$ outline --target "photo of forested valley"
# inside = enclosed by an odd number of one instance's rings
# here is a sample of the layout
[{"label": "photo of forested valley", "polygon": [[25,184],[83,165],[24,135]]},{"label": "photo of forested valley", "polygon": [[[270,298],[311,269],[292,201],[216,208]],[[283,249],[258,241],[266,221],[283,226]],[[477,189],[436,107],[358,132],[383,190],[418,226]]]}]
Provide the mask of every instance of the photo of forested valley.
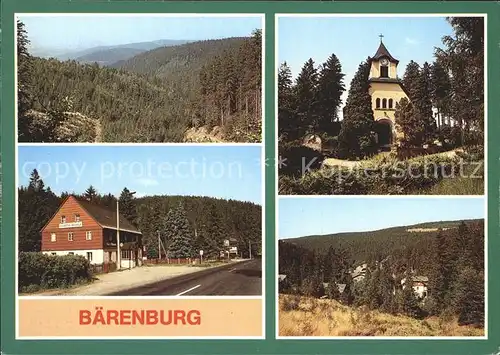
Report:
[{"label": "photo of forested valley", "polygon": [[[422,200],[362,200],[349,202],[288,199],[280,202],[280,223],[278,288],[279,292],[279,336],[310,336],[315,337],[336,336],[442,336],[484,336],[485,328],[485,234],[483,212],[484,200],[464,201],[425,201],[427,212],[422,210]],[[377,203],[383,212],[373,212],[365,216],[367,221],[360,221],[359,214],[372,210]],[[313,205],[325,209],[315,217],[305,209]],[[402,211],[416,213],[411,217],[402,217]],[[328,210],[330,223],[323,220]],[[341,211],[342,207],[351,213],[350,217]],[[458,212],[467,205],[470,209],[466,212]],[[385,214],[385,220],[375,220]],[[301,228],[294,220],[300,220]],[[334,204],[338,207],[326,208]],[[418,220],[427,222],[413,223]],[[288,237],[294,234],[300,237]]]},{"label": "photo of forested valley", "polygon": [[50,16],[25,15],[17,17],[17,62],[18,142],[188,142],[218,143],[233,142],[252,143],[261,142],[262,116],[261,90],[262,72],[262,37],[260,17],[187,17],[180,18],[153,16],[72,16],[58,15]]}]

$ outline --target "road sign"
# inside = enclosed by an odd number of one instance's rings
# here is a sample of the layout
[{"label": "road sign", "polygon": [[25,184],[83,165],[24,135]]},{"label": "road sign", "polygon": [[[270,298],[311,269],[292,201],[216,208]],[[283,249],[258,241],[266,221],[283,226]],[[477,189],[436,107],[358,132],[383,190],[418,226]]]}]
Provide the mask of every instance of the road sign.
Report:
[{"label": "road sign", "polygon": [[199,252],[200,256],[203,256],[203,250],[200,250]]},{"label": "road sign", "polygon": [[225,241],[224,239],[224,246],[226,246],[226,247],[230,245],[230,241],[226,239]]}]

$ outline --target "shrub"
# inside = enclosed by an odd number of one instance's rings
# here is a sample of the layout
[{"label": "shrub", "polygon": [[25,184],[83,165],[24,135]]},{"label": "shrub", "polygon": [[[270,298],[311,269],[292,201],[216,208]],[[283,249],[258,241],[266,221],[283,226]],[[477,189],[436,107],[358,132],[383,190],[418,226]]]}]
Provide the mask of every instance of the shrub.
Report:
[{"label": "shrub", "polygon": [[18,289],[27,292],[32,292],[38,288],[52,288],[67,287],[82,282],[90,281],[92,277],[89,261],[82,256],[74,255],[56,256],[52,256],[37,252],[20,252],[18,262]]},{"label": "shrub", "polygon": [[321,164],[324,158],[322,153],[308,147],[302,146],[300,142],[295,141],[293,142],[282,143],[279,149],[279,158],[281,163],[279,167],[279,173],[284,175],[295,176],[299,176],[303,174],[305,169],[315,170],[321,167]]}]

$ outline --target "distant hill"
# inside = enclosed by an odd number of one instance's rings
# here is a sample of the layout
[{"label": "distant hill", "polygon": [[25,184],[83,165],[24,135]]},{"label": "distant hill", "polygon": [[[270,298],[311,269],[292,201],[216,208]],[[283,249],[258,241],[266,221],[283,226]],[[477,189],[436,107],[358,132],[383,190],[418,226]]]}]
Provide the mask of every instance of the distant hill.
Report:
[{"label": "distant hill", "polygon": [[[352,260],[357,263],[377,259],[382,259],[390,255],[403,254],[407,251],[413,253],[413,257],[417,257],[415,253],[428,245],[432,245],[431,241],[437,232],[434,228],[457,228],[462,221],[444,221],[420,223],[415,225],[401,226],[366,232],[356,232],[306,236],[302,237],[285,239],[280,240],[280,243],[292,245],[321,253],[325,253],[330,247],[336,248],[341,247],[345,248],[351,251]],[[430,229],[430,231],[418,233],[407,231],[415,228]],[[465,220],[466,224],[473,223],[484,223],[484,219],[476,219],[472,220]],[[417,258],[425,258],[424,253]]]},{"label": "distant hill", "polygon": [[101,50],[84,55],[77,58],[75,60],[83,64],[88,63],[92,63],[96,62],[100,65],[105,66],[110,65],[119,61],[128,59],[143,52],[144,51],[140,49],[128,48],[115,48],[113,49],[109,49]]},{"label": "distant hill", "polygon": [[[163,39],[165,40],[150,41],[144,42],[130,43],[117,45],[99,46],[92,47],[85,49],[63,53],[57,53],[50,55],[48,51],[42,52],[45,53],[44,57],[53,57],[60,60],[78,60],[76,59],[97,53],[115,50],[120,50],[125,49],[138,51],[136,54],[148,51],[157,48],[165,46],[174,46],[184,44],[190,42],[194,42],[189,40],[177,40]],[[125,58],[120,58],[115,61],[131,58],[129,57]]]},{"label": "distant hill", "polygon": [[[353,240],[366,237],[381,238],[388,236],[403,235],[410,235],[412,229],[429,229],[430,233],[434,233],[436,228],[451,228],[458,227],[462,220],[456,221],[442,221],[428,222],[411,225],[387,228],[373,231],[359,232],[349,232],[329,234],[319,235],[314,235],[283,239],[286,241],[292,243],[311,249],[322,249],[327,248],[331,245],[337,244],[339,240],[342,241]],[[482,219],[474,219],[470,220],[464,220],[464,222],[474,222],[485,221]]]},{"label": "distant hill", "polygon": [[199,72],[204,65],[216,56],[220,55],[226,50],[233,50],[239,47],[245,39],[244,37],[231,38],[200,41],[180,45],[157,48],[140,54],[128,59],[114,63],[112,67],[140,74],[159,77],[170,82],[177,82],[181,77],[184,82],[189,82],[198,81]]}]

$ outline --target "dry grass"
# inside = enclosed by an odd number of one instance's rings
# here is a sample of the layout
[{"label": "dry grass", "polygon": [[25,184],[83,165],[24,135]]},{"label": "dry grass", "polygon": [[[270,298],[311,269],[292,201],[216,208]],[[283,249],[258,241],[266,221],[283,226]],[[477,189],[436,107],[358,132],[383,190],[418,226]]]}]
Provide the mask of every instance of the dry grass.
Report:
[{"label": "dry grass", "polygon": [[446,321],[435,317],[419,320],[404,316],[396,316],[376,311],[372,311],[362,308],[353,308],[345,306],[335,301],[288,295],[279,295],[279,336],[286,336],[484,336],[484,329],[463,326],[459,326],[456,320]]}]

